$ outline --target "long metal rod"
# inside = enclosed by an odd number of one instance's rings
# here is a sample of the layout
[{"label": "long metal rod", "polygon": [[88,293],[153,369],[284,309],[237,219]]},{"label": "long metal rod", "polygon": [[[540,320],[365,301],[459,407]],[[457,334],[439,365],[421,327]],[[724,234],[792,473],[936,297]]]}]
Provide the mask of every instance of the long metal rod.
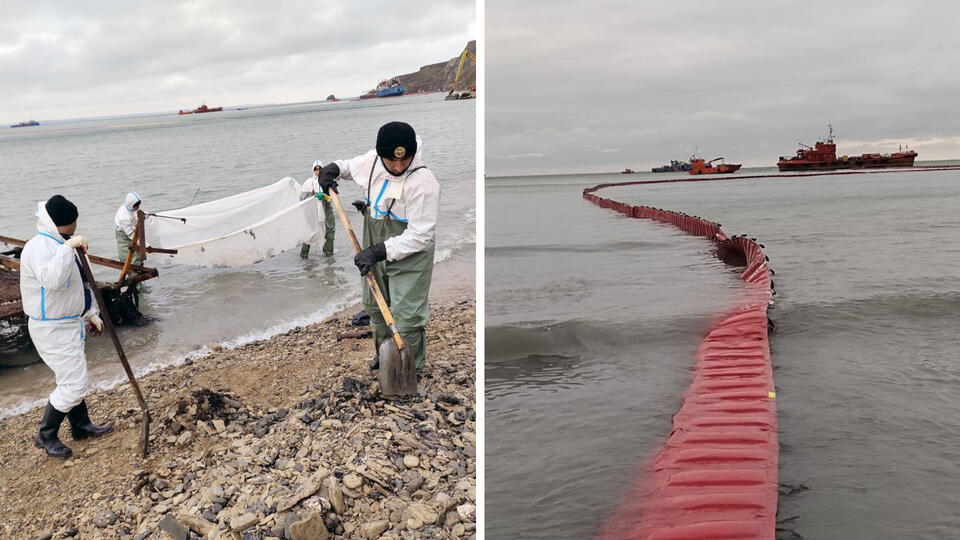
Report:
[{"label": "long metal rod", "polygon": [[86,256],[82,249],[78,248],[78,255],[85,275],[90,285],[100,310],[104,327],[109,334],[142,410],[142,423],[140,453],[142,457],[146,457],[148,452],[150,415],[148,407],[134,374],[129,364],[112,323],[107,306],[97,285]]}]

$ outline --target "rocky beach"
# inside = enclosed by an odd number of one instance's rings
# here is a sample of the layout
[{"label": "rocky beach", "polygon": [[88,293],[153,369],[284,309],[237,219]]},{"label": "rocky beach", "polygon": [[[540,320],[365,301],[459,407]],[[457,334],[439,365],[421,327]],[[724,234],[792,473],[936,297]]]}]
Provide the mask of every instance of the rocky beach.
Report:
[{"label": "rocky beach", "polygon": [[0,420],[0,537],[9,538],[233,539],[240,540],[355,538],[359,539],[474,538],[476,509],[475,306],[471,290],[432,301],[433,312],[427,329],[428,359],[419,383],[420,395],[399,401],[383,398],[375,375],[366,368],[373,351],[368,328],[350,325],[358,306],[320,322],[230,350],[214,345],[209,355],[149,374],[139,380],[152,414],[149,455],[142,460],[138,453],[142,414],[128,384],[87,396],[93,421],[113,424],[115,432],[98,439],[72,441],[65,421],[59,436],[74,452],[68,460],[50,458],[32,445],[42,410]]}]

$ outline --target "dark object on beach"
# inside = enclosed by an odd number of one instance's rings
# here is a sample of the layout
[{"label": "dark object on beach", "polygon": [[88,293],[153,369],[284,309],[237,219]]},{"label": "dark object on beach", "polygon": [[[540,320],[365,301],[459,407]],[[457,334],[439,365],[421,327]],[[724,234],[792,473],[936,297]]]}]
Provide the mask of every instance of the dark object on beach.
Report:
[{"label": "dark object on beach", "polygon": [[[147,405],[139,386],[125,355],[113,325],[110,317],[102,318],[104,329],[111,338],[117,353],[127,375],[132,388],[135,393],[142,411],[142,425],[140,447],[140,454],[142,458],[146,458],[148,451],[150,415]],[[77,252],[83,271],[88,283],[94,284],[92,291],[101,312],[109,313],[108,307],[98,287],[87,260],[87,255],[78,247]]]},{"label": "dark object on beach", "polygon": [[361,339],[373,336],[372,335],[372,331],[369,327],[364,329],[350,330],[338,333],[336,337],[338,341],[345,339]]},{"label": "dark object on beach", "polygon": [[118,288],[113,288],[103,291],[104,298],[107,302],[110,318],[114,325],[119,326],[144,326],[150,323],[139,310],[139,295],[137,285],[128,286],[122,291]]},{"label": "dark object on beach", "polygon": [[912,167],[917,156],[917,152],[910,150],[905,151],[901,148],[898,152],[891,154],[870,153],[857,156],[842,156],[838,158],[836,154],[836,145],[833,138],[832,126],[828,124],[829,134],[826,141],[817,141],[813,147],[799,143],[801,148],[797,150],[795,156],[788,158],[781,156],[777,164],[780,171],[819,170],[900,167]]},{"label": "dark object on beach", "polygon": [[353,326],[370,326],[370,319],[369,315],[364,311],[366,310],[362,310],[353,316],[350,324]]}]

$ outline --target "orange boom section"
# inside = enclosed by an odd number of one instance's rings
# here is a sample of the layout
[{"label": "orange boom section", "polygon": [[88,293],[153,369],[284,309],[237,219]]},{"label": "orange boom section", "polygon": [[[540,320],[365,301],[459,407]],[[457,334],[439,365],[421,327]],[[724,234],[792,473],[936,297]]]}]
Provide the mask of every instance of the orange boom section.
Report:
[{"label": "orange boom section", "polygon": [[728,238],[716,223],[695,216],[643,206],[635,206],[597,196],[593,193],[605,187],[641,183],[603,184],[584,190],[583,198],[597,205],[633,217],[671,224],[691,234],[707,237],[717,244],[721,255],[745,263],[740,278],[750,284],[744,299],[711,327],[698,349],[691,383],[685,394],[683,404],[673,420],[673,428],[665,444],[652,461],[643,468],[597,537],[603,540],[671,540],[774,539],[776,521],[778,448],[775,394],[769,350],[767,309],[773,295],[771,272],[759,243],[743,236]]}]

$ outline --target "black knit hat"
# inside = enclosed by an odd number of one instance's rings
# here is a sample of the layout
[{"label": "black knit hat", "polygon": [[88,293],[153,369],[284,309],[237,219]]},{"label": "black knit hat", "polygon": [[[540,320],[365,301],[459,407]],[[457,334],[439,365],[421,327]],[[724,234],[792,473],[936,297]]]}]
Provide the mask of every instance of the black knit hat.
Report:
[{"label": "black knit hat", "polygon": [[402,122],[391,122],[382,126],[379,131],[377,136],[376,149],[378,156],[386,158],[398,158],[413,157],[417,150],[417,144],[415,131],[409,124]]},{"label": "black knit hat", "polygon": [[76,221],[78,217],[78,211],[76,206],[71,202],[61,195],[57,194],[52,197],[46,202],[45,207],[46,211],[53,221],[56,226],[62,226],[69,225]]}]

